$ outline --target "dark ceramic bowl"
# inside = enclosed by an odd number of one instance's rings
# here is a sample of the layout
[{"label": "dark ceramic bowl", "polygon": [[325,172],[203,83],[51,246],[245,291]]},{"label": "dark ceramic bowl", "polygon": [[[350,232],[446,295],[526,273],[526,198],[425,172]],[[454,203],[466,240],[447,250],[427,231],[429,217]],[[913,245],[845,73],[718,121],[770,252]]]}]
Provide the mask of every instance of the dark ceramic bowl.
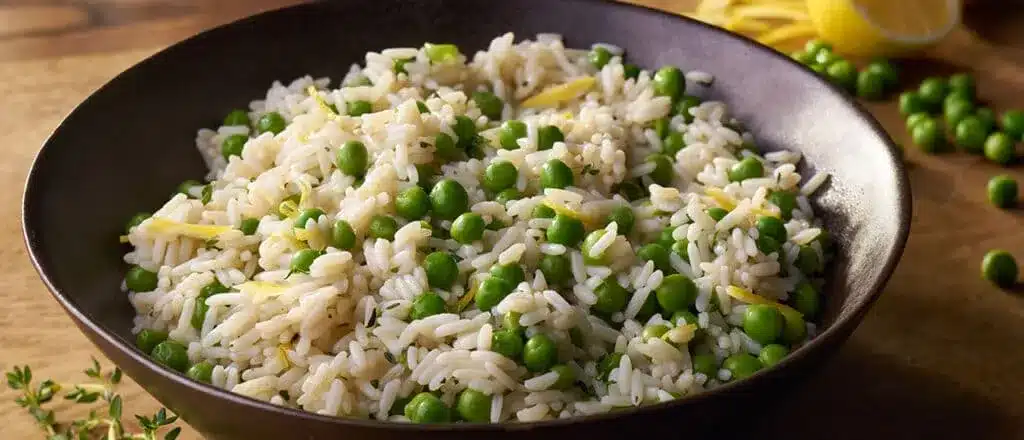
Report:
[{"label": "dark ceramic bowl", "polygon": [[[45,283],[83,332],[114,362],[153,395],[210,438],[227,439],[393,439],[490,436],[509,438],[519,435],[574,438],[581,434],[603,438],[637,432],[674,434],[712,423],[726,413],[730,418],[746,414],[740,408],[763,396],[783,397],[791,385],[836,350],[858,324],[895,266],[907,238],[911,208],[907,179],[893,145],[880,126],[842,92],[784,56],[741,37],[690,20],[634,6],[589,1],[509,0],[499,2],[460,0],[351,0],[303,5],[258,15],[202,34],[171,47],[129,69],[94,93],[62,122],[40,151],[28,178],[24,200],[24,232],[30,254]],[[134,348],[130,331],[134,311],[118,288],[126,269],[117,237],[133,212],[156,209],[181,180],[204,176],[204,164],[193,147],[196,128],[215,126],[226,111],[263,94],[271,81],[309,74],[339,78],[368,51],[433,41],[456,43],[467,52],[481,49],[495,36],[509,30],[522,37],[548,32],[562,33],[571,47],[587,47],[594,42],[608,42],[626,48],[630,60],[648,68],[669,64],[708,71],[716,76],[713,86],[696,91],[704,97],[725,100],[766,149],[791,148],[803,152],[806,166],[833,176],[814,201],[838,244],[838,256],[831,268],[821,334],[776,367],[705,393],[668,403],[596,416],[526,424],[428,426],[328,417],[273,406],[192,381],[158,365]]]}]

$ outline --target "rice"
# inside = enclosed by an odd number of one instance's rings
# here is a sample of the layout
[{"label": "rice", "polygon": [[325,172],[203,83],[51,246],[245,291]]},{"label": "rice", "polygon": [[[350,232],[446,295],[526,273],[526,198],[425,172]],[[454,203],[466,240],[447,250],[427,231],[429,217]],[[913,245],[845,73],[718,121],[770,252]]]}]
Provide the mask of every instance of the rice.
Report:
[{"label": "rice", "polygon": [[[730,356],[757,352],[765,344],[742,333],[744,297],[729,297],[731,289],[744,289],[766,301],[784,301],[803,279],[820,286],[816,273],[801,273],[811,255],[828,259],[823,223],[815,217],[807,197],[827,182],[825,172],[803,181],[797,170],[800,153],[777,151],[758,156],[742,147],[752,138],[730,118],[725,103],[707,101],[690,109],[693,120],[670,114],[671,99],[655,94],[650,70],[626,80],[621,47],[596,44],[614,56],[598,71],[588,61],[586,51],[565,48],[560,36],[548,33],[517,43],[511,33],[495,38],[486,51],[433,63],[423,48],[393,48],[371,53],[333,89],[326,78],[303,77],[288,83],[276,82],[246,109],[251,122],[281,116],[281,131],[258,133],[243,125],[199,130],[195,143],[210,169],[206,184],[187,187],[126,234],[132,248],[123,259],[136,267],[123,285],[136,312],[134,331],[159,330],[186,348],[190,362],[213,364],[209,381],[217,387],[282,406],[333,416],[402,420],[400,404],[421,391],[434,391],[450,407],[467,388],[490,396],[485,418],[492,422],[534,421],[602,413],[617,407],[657,403],[711,389],[733,379],[732,371],[694,372],[691,356],[710,353],[720,362]],[[396,207],[405,192],[449,178],[465,189],[468,210],[482,217],[489,226],[478,238],[460,241],[452,238],[453,218],[404,218]],[[659,289],[675,272],[693,280],[698,293],[690,309],[697,312],[696,329],[661,309]],[[530,366],[502,354],[509,324],[523,329],[514,337],[549,339],[553,365]],[[596,80],[587,94],[562,99],[559,108],[519,108],[515,103],[586,75]],[[651,124],[662,117],[681,133],[687,146],[672,156],[670,182],[648,157],[664,148]],[[523,268],[522,281],[488,305],[480,288],[495,265]],[[491,163],[510,162],[518,172],[506,185],[519,193],[503,204],[481,178]],[[336,166],[337,149],[355,139],[367,147],[367,167],[360,176],[348,175]],[[424,256],[445,251],[455,260],[453,283],[442,284],[423,267]],[[545,165],[556,158],[572,170],[573,184],[564,188],[540,188]],[[785,240],[768,250],[758,226],[760,217],[784,215]],[[764,175],[733,183],[729,168],[751,155],[764,165]],[[594,238],[563,240],[549,230],[566,217],[579,221]],[[505,119],[521,120],[526,128],[512,150],[497,148]],[[458,150],[454,160],[442,160],[437,141],[444,136],[475,151]],[[223,158],[220,145],[231,136],[246,137],[241,154]],[[619,206],[631,206],[635,218],[628,224],[607,219]],[[500,107],[484,108],[473,93],[487,90],[500,99]],[[776,191],[795,196],[791,217],[776,205]],[[696,70],[685,73],[685,80],[711,87],[713,75]],[[663,338],[643,338],[645,326],[666,326]],[[627,293],[620,305],[606,297],[615,283]],[[347,114],[353,101],[365,101],[370,111],[357,116]],[[670,252],[664,261],[649,256],[654,241]],[[477,137],[459,139],[466,120],[476,126]],[[629,201],[624,186],[634,184],[644,198]],[[340,220],[352,229],[348,243],[340,239]],[[561,140],[544,139],[551,126],[564,134]],[[392,231],[380,233],[382,215],[391,218]],[[807,338],[815,334],[815,324],[806,322]],[[722,217],[711,217],[715,208],[728,210]],[[537,216],[546,206],[558,215]],[[806,341],[789,340],[794,349]],[[294,263],[308,257],[305,268]]]}]

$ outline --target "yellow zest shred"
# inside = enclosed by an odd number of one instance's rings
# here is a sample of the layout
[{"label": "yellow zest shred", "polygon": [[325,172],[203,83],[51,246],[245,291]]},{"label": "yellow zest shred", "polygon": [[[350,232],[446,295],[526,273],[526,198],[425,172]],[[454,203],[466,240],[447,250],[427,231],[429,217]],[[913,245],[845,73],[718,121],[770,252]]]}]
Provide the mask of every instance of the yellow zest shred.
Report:
[{"label": "yellow zest shred", "polygon": [[119,243],[123,243],[122,244],[131,242],[128,235],[122,235],[120,236],[119,237]]},{"label": "yellow zest shred", "polygon": [[312,190],[312,185],[304,180],[298,180],[297,184],[300,188],[300,198],[298,203],[298,207],[307,206],[309,201]]},{"label": "yellow zest shred", "polygon": [[285,366],[284,370],[288,370],[293,366],[287,355],[287,350],[291,348],[288,344],[282,344],[277,347],[277,355],[279,359]]},{"label": "yellow zest shred", "polygon": [[730,211],[734,209],[737,205],[736,200],[721,189],[716,187],[707,187],[705,190],[705,194],[709,196],[713,200],[723,209]]},{"label": "yellow zest shred", "polygon": [[298,204],[291,200],[285,200],[279,204],[278,208],[278,212],[283,216],[287,218],[292,218],[298,214]]},{"label": "yellow zest shred", "polygon": [[159,233],[178,235],[205,240],[213,239],[222,234],[231,230],[231,226],[211,225],[205,225],[182,223],[162,218],[152,217],[147,227],[152,231]]},{"label": "yellow zest shred", "polygon": [[336,112],[332,109],[319,93],[314,85],[307,86],[307,92],[309,96],[313,97],[316,102],[320,108],[324,110],[328,115],[328,119],[334,119],[338,116]]},{"label": "yellow zest shred", "polygon": [[596,83],[596,78],[588,76],[584,76],[563,84],[557,85],[544,90],[522,102],[520,107],[527,108],[532,108],[555,107],[565,102],[578,98],[590,90]]},{"label": "yellow zest shred", "polygon": [[282,294],[287,288],[283,285],[278,283],[262,281],[250,281],[234,286],[238,291],[246,295],[250,295],[262,299],[266,299]]},{"label": "yellow zest shred", "polygon": [[598,223],[590,216],[578,211],[576,211],[564,205],[545,198],[542,202],[542,204],[552,209],[556,214],[560,214],[580,220],[589,230],[597,227]]},{"label": "yellow zest shred", "polygon": [[795,317],[802,318],[802,314],[798,311],[784,304],[779,303],[755,294],[748,290],[735,286],[726,286],[726,292],[729,296],[749,304],[759,304],[775,306],[784,317]]},{"label": "yellow zest shred", "polygon": [[455,310],[460,313],[472,303],[474,299],[478,289],[480,282],[475,278],[471,279],[471,284],[470,288],[465,295],[462,296],[457,302],[455,306]]},{"label": "yellow zest shred", "polygon": [[694,324],[686,324],[675,328],[665,333],[662,337],[664,340],[676,343],[686,343],[693,339],[696,333],[698,327]]},{"label": "yellow zest shred", "polygon": [[756,208],[751,208],[751,212],[757,215],[763,216],[770,217],[780,218],[781,217],[780,213],[774,210],[766,208],[758,208],[754,207]]}]

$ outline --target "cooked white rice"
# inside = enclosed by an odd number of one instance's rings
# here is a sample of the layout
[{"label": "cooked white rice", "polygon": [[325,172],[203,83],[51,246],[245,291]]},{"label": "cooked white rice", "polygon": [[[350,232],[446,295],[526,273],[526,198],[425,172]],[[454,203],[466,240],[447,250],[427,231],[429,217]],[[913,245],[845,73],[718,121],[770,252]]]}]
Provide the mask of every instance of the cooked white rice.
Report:
[{"label": "cooked white rice", "polygon": [[[367,53],[365,67],[354,66],[339,88],[329,87],[329,79],[300,78],[286,85],[275,81],[264,98],[248,104],[251,122],[274,110],[289,123],[283,132],[257,134],[242,125],[199,130],[196,142],[210,169],[208,202],[179,193],[126,236],[133,248],[124,261],[159,274],[155,291],[129,293],[137,314],[134,328],[165,331],[188,347],[189,361],[214,363],[212,384],[260,400],[322,414],[406,421],[390,412],[393,403],[429,388],[450,405],[466,387],[492,395],[491,422],[532,421],[606,412],[616,407],[650,404],[696,393],[730,380],[731,372],[723,368],[713,375],[693,372],[692,353],[711,353],[720,361],[731,355],[761,349],[741,328],[744,302],[727,294],[730,285],[782,303],[804,276],[794,264],[801,244],[824,256],[816,238],[822,230],[805,197],[825,182],[825,175],[809,178],[803,188],[795,166],[799,153],[773,152],[762,158],[766,177],[731,183],[726,170],[749,153],[740,147],[751,135],[736,131],[723,102],[705,102],[692,109],[693,122],[670,113],[670,99],[654,94],[651,71],[626,80],[618,47],[612,60],[598,72],[587,62],[586,51],[564,48],[560,36],[547,34],[517,43],[507,33],[493,40],[487,51],[433,65],[421,48],[399,48]],[[400,219],[394,240],[365,238],[372,216],[393,213],[396,193],[419,182],[415,165],[433,162],[433,140],[439,132],[450,133],[456,115],[470,116],[486,138],[501,121],[489,121],[466,95],[477,89],[492,91],[506,103],[502,116],[526,122],[528,134],[514,151],[484,147],[485,158],[444,164],[440,173],[467,188],[472,211],[507,225],[469,246],[434,235],[419,222]],[[543,240],[551,219],[531,218],[533,208],[544,201],[571,208],[588,221],[588,231],[603,227],[610,209],[630,202],[612,192],[618,183],[640,177],[651,197],[631,203],[637,223],[624,237],[613,223],[593,251],[614,254],[608,266],[586,265],[580,250]],[[669,226],[676,240],[689,239],[688,259],[672,253],[672,268],[696,281],[699,335],[658,314],[641,323],[634,318],[666,274],[633,254]],[[576,386],[554,390],[557,373],[529,373],[522,364],[490,351],[492,335],[510,312],[519,313],[527,335],[544,333],[557,343],[559,362],[577,372]],[[459,258],[460,279],[450,291],[437,291],[453,311],[409,322],[411,300],[428,289],[421,258],[433,250],[448,250]],[[527,279],[488,313],[472,305],[456,313],[471,280],[482,280],[493,264],[520,263]],[[798,205],[788,223],[784,257],[758,251],[755,218],[780,212],[766,197],[774,189],[799,193]],[[688,145],[674,156],[675,182],[666,188],[652,183],[646,157],[662,147],[650,124],[667,115]],[[479,181],[485,166],[500,158],[518,167],[517,188],[527,196],[504,205],[489,200]],[[511,104],[586,74],[598,79],[591,92],[556,109],[520,109]],[[626,307],[606,321],[590,313],[597,285],[610,276],[633,293]],[[370,168],[360,183],[334,166],[335,149],[353,138],[364,142],[370,153]],[[536,265],[544,255],[566,255],[572,263],[573,288],[550,290]],[[541,192],[538,186],[540,165],[556,157],[574,169],[575,187]],[[308,223],[297,239],[294,218],[279,218],[278,205],[293,194],[302,194],[298,209],[320,207],[326,215]],[[359,238],[352,252],[326,246],[335,219],[348,220]],[[231,290],[208,298],[209,309],[198,329],[190,323],[201,289],[216,280]],[[325,251],[306,273],[288,273],[292,255],[307,246]],[[546,125],[559,126],[567,140],[537,152],[537,128]],[[222,158],[220,143],[232,133],[250,136],[240,157]],[[371,101],[374,112],[357,117],[333,114],[326,103],[343,110],[351,100]],[[611,351],[625,354],[606,380],[599,378],[597,362]],[[641,339],[643,326],[661,323],[673,329],[663,338]],[[193,225],[227,225],[207,242]],[[725,203],[732,211],[717,223],[704,211]],[[238,228],[245,218],[260,219],[257,233],[246,236]],[[711,84],[711,74],[693,70],[685,75],[693,83]],[[405,73],[393,73],[393,60],[406,58]],[[352,87],[364,76],[373,85]],[[430,112],[419,113],[416,101],[425,103]]]}]

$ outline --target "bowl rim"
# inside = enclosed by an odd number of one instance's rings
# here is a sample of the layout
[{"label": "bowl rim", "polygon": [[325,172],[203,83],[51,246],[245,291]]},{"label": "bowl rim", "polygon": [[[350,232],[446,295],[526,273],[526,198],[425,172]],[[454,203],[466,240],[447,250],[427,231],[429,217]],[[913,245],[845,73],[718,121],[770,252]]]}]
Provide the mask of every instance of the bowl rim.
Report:
[{"label": "bowl rim", "polygon": [[159,50],[130,66],[103,84],[68,112],[35,154],[24,185],[21,212],[23,241],[32,264],[49,292],[74,320],[108,345],[175,385],[261,411],[269,411],[281,416],[309,419],[322,423],[344,425],[368,429],[395,429],[412,432],[431,431],[500,431],[542,429],[604,421],[645,413],[676,409],[722,398],[724,394],[741,393],[758,383],[778,378],[789,365],[800,363],[818,349],[832,341],[839,343],[849,335],[881,294],[903,253],[909,235],[912,209],[909,178],[895,143],[881,124],[858,102],[837,86],[825,80],[808,68],[785,55],[748,37],[684,16],[646,6],[609,0],[572,0],[578,3],[596,4],[684,22],[718,38],[734,40],[804,71],[807,81],[817,81],[851,108],[887,146],[889,158],[896,173],[896,195],[900,210],[897,221],[897,235],[890,252],[883,262],[880,274],[869,286],[869,294],[862,298],[851,313],[843,315],[808,342],[774,366],[759,371],[747,379],[728,383],[684,398],[605,413],[529,422],[422,424],[341,416],[329,416],[273,404],[193,380],[156,362],[100,323],[79,310],[75,302],[56,287],[50,277],[50,270],[41,263],[42,253],[34,236],[39,233],[30,207],[39,196],[40,162],[53,140],[65,127],[69,118],[103,91],[125,76],[167,53],[198,42],[215,34],[228,31],[287,11],[314,8],[321,2],[304,3],[267,10],[207,29]]}]

